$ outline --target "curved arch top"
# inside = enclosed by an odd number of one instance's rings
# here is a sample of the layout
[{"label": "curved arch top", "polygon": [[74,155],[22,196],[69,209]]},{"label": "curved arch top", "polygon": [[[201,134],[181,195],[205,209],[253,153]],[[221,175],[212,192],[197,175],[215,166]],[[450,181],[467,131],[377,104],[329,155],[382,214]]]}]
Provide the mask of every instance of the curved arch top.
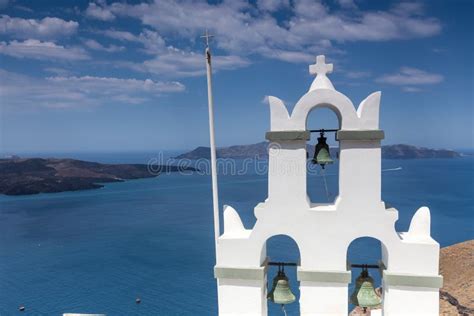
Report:
[{"label": "curved arch top", "polygon": [[291,118],[292,121],[296,130],[305,130],[308,115],[310,111],[318,107],[329,108],[335,112],[339,120],[340,129],[358,129],[358,117],[352,101],[343,94],[337,91],[328,89],[317,89],[309,92],[302,96],[300,100],[297,103],[292,113]]},{"label": "curved arch top", "polygon": [[269,96],[268,99],[270,107],[271,123],[271,131],[281,131],[306,130],[307,119],[310,112],[316,108],[328,108],[335,112],[339,121],[339,128],[342,130],[357,130],[378,129],[380,97],[380,92],[373,93],[361,102],[357,111],[351,100],[343,94],[335,90],[329,89],[317,89],[308,92],[300,98],[290,116],[285,105],[281,99]]},{"label": "curved arch top", "polygon": [[[388,249],[392,248],[390,240],[384,240],[383,236],[376,236],[368,234],[369,235],[365,235],[358,237],[357,237],[349,241],[346,246],[346,253],[347,259],[348,261],[349,254],[349,250],[352,245],[358,241],[364,239],[369,239],[374,240],[380,243],[381,247],[382,254],[381,259],[385,259],[387,260],[389,258],[383,258],[385,254],[385,256],[389,253]],[[384,262],[384,264],[388,265],[388,262]]]},{"label": "curved arch top", "polygon": [[291,240],[296,247],[296,248],[298,251],[298,255],[301,259],[301,251],[300,246],[297,241],[294,237],[287,233],[278,233],[274,234],[271,234],[267,236],[263,239],[263,242],[262,247],[266,247],[269,240],[273,239],[274,238],[283,238]]}]

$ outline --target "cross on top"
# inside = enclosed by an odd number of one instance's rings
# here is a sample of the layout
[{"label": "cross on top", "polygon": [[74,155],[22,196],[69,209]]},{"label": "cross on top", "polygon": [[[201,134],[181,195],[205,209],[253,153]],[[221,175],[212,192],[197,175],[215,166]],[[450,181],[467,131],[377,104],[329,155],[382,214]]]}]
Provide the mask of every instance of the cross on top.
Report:
[{"label": "cross on top", "polygon": [[320,55],[316,57],[316,64],[310,65],[309,68],[309,73],[316,76],[309,90],[310,91],[320,89],[328,89],[335,90],[335,89],[328,77],[325,75],[333,71],[333,64],[326,64],[324,55]]},{"label": "cross on top", "polygon": [[325,76],[328,73],[332,73],[333,69],[333,64],[326,64],[325,61],[325,57],[324,55],[320,55],[316,57],[316,64],[310,65],[309,68],[310,74],[315,75],[321,75]]},{"label": "cross on top", "polygon": [[205,34],[201,36],[200,37],[204,39],[206,43],[206,47],[209,47],[209,42],[210,38],[214,37],[214,36],[209,34],[207,29],[206,28]]}]

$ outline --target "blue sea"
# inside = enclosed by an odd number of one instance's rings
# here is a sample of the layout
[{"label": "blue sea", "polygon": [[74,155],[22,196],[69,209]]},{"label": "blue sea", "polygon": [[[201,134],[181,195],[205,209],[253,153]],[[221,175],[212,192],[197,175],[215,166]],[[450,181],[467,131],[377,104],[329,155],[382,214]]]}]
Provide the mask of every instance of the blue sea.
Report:
[{"label": "blue sea", "polygon": [[[213,267],[215,263],[210,176],[197,174],[185,175],[172,173],[154,178],[107,184],[103,189],[16,197],[0,196],[0,315],[17,315],[19,306],[25,306],[24,315],[61,315],[66,312],[89,313],[104,313],[108,315],[217,315],[216,282],[213,276]],[[474,238],[474,157],[455,159],[383,160],[383,199],[398,209],[400,218],[395,227],[400,231],[406,231],[412,216],[419,206],[430,206],[432,218],[432,235],[443,247]],[[219,175],[220,203],[234,206],[239,211],[246,227],[251,228],[255,222],[253,207],[266,198],[267,176],[250,171],[242,175]],[[351,244],[348,255],[351,262],[374,263],[380,258],[380,244],[372,239],[360,239]],[[268,241],[268,254],[272,260],[298,262],[298,250],[293,241],[284,237],[274,237]],[[66,154],[70,157],[104,162],[145,163],[153,156],[148,154]],[[327,199],[321,175],[313,175],[308,177],[308,190],[314,201]],[[330,200],[337,196],[337,166],[327,166],[327,177]],[[287,267],[293,291],[299,295],[295,272]],[[298,302],[287,306],[288,315],[297,315]],[[270,303],[270,315],[282,315],[281,310]],[[354,280],[358,273],[357,269],[352,272]],[[381,281],[374,270],[376,282]],[[271,268],[269,278],[276,272]],[[135,303],[136,298],[142,299],[140,304]]]}]

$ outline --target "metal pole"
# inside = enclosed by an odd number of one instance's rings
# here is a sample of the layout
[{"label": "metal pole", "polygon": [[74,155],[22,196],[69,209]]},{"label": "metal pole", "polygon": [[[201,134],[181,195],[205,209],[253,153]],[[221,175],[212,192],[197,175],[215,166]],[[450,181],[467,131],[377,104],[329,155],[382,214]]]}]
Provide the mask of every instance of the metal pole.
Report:
[{"label": "metal pole", "polygon": [[217,260],[217,250],[218,238],[220,235],[219,204],[218,197],[217,168],[216,155],[215,134],[214,131],[214,115],[213,106],[212,83],[211,53],[209,47],[209,36],[206,30],[206,48],[205,52],[206,62],[207,78],[208,98],[209,120],[210,143],[211,163],[212,192],[213,196],[213,204],[214,226],[215,244],[216,258]]}]

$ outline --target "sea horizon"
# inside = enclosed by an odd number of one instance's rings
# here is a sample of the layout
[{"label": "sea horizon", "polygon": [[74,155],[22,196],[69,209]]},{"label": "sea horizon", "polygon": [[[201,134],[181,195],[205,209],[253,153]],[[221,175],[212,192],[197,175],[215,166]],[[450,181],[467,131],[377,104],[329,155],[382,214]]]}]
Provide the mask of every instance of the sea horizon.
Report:
[{"label": "sea horizon", "polygon": [[[111,163],[147,163],[150,159],[154,158],[171,159],[181,154],[189,152],[200,146],[197,146],[192,148],[171,150],[164,150],[160,149],[154,150],[130,150],[122,151],[118,150],[96,151],[98,150],[84,151],[45,151],[41,152],[37,151],[11,152],[0,151],[0,158],[8,158],[14,156],[18,156],[21,158],[67,158],[83,160],[89,160],[94,162]],[[474,154],[474,148],[465,147],[461,148],[440,148],[424,147],[431,149],[441,149],[452,150],[464,155],[469,156]],[[418,147],[423,147],[425,146],[420,146],[412,145]],[[393,146],[397,144],[389,144]],[[389,158],[381,158],[384,160]],[[436,160],[440,158],[432,158]]]}]

